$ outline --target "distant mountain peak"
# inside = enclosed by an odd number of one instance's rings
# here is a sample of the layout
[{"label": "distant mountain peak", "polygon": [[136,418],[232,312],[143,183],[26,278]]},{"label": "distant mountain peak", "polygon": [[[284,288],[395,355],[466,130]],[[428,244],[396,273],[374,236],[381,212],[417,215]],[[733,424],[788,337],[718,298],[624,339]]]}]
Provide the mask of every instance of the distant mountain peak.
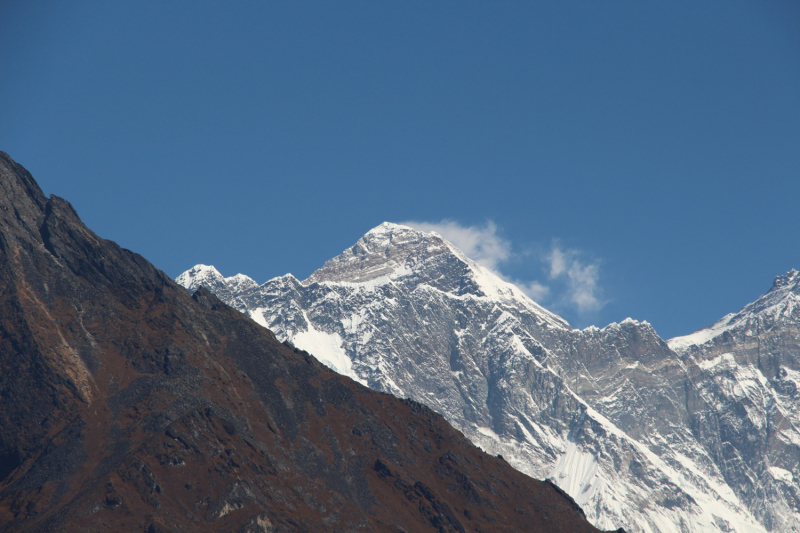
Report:
[{"label": "distant mountain peak", "polygon": [[385,222],[369,231],[352,246],[326,263],[301,283],[306,286],[316,283],[330,283],[361,284],[372,287],[390,283],[400,283],[410,288],[425,286],[445,292],[458,297],[478,297],[492,300],[517,302],[533,311],[553,327],[572,329],[566,320],[540,306],[515,285],[504,280],[496,273],[467,257],[461,250],[437,233],[420,231],[404,225]]},{"label": "distant mountain peak", "polygon": [[203,286],[217,290],[234,290],[241,291],[257,287],[258,283],[251,278],[241,273],[228,277],[224,277],[213,265],[198,264],[183,273],[176,278],[176,282],[186,288],[191,292],[195,292],[199,288]]},{"label": "distant mountain peak", "polygon": [[800,276],[797,270],[793,269],[783,275],[775,277],[773,284],[770,290],[735,313],[730,313],[712,325],[685,336],[676,337],[667,341],[671,349],[680,352],[685,352],[704,344],[714,342],[724,334],[740,330],[748,329],[749,325],[757,324],[761,327],[774,327],[774,324],[783,320],[800,319]]},{"label": "distant mountain peak", "polygon": [[193,267],[180,275],[186,277],[196,277],[201,276],[214,279],[218,278],[222,279],[223,277],[221,274],[213,265],[198,264]]},{"label": "distant mountain peak", "polygon": [[406,226],[385,222],[369,231],[352,246],[327,262],[304,281],[304,285],[316,282],[337,282],[364,283],[384,276],[392,280],[408,275],[413,271],[406,267],[422,254],[429,257],[445,251],[442,239],[438,236],[423,233]]}]

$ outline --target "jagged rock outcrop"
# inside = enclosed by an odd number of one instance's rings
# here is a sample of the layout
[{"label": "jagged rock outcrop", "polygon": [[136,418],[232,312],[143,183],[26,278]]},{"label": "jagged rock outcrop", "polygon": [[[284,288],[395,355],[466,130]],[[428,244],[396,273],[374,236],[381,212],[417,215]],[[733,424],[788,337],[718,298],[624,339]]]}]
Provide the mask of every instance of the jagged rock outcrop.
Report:
[{"label": "jagged rock outcrop", "polygon": [[504,460],[482,453],[438,415],[418,403],[375,392],[325,368],[307,353],[279,342],[272,333],[227,306],[205,288],[190,294],[138,255],[100,238],[84,226],[69,203],[55,196],[46,198],[28,173],[0,151],[0,532],[102,531],[195,532],[384,531],[596,531],[556,488],[516,472]]},{"label": "jagged rock outcrop", "polygon": [[219,292],[227,303],[274,331],[278,337],[310,352],[328,366],[375,389],[422,402],[443,415],[475,443],[492,453],[499,453],[520,470],[538,478],[550,478],[578,502],[595,525],[607,529],[621,524],[631,531],[787,531],[798,524],[798,507],[790,492],[771,491],[778,504],[765,503],[748,488],[749,480],[730,475],[726,457],[703,431],[714,431],[717,439],[726,439],[722,426],[707,427],[710,398],[696,378],[695,362],[669,348],[648,323],[628,320],[602,328],[576,329],[470,259],[438,235],[384,222],[302,282],[288,274],[260,285],[244,275],[225,278],[211,266],[198,265],[176,279],[191,291],[203,286]]}]

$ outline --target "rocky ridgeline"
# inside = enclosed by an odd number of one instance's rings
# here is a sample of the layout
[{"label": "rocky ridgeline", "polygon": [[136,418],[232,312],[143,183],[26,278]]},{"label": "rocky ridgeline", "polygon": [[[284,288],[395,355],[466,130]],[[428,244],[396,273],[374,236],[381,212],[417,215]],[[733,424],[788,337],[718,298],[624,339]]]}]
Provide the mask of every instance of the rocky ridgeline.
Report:
[{"label": "rocky ridgeline", "polygon": [[[798,344],[796,311],[780,311],[784,321],[761,333],[761,340],[728,337],[735,347],[710,337],[697,347],[692,340],[664,342],[648,323],[627,319],[621,323],[578,330],[468,258],[439,235],[384,222],[302,282],[288,274],[259,285],[246,276],[222,277],[213,267],[198,265],[176,280],[191,291],[204,286],[214,291],[225,301],[275,333],[277,337],[312,353],[325,365],[374,389],[422,402],[443,415],[477,445],[494,454],[499,453],[519,470],[539,478],[550,478],[578,502],[594,525],[606,529],[622,524],[631,531],[789,531],[800,526],[796,481],[800,435],[795,424]],[[777,281],[772,300],[796,297],[796,272]],[[748,316],[775,315],[776,304],[753,307]],[[771,343],[773,356],[758,358],[754,342]],[[747,344],[750,356],[722,356]]]}]

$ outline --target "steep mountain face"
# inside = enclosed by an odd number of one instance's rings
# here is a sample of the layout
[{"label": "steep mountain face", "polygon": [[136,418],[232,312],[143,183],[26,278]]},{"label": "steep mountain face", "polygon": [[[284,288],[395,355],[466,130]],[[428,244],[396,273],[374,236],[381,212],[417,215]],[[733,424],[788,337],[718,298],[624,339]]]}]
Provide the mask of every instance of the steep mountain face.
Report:
[{"label": "steep mountain face", "polygon": [[535,477],[552,479],[578,502],[595,525],[604,529],[622,524],[630,531],[787,531],[798,525],[798,505],[791,492],[770,491],[774,504],[750,489],[748,476],[734,476],[722,444],[732,437],[714,419],[714,405],[704,383],[698,382],[698,361],[672,350],[647,323],[629,320],[602,328],[576,329],[470,259],[440,236],[385,222],[302,282],[288,274],[260,285],[243,275],[225,279],[212,267],[197,265],[176,280],[191,291],[204,286],[216,291],[227,303],[274,331],[277,337],[314,354],[322,363],[375,389],[422,402],[443,415],[477,445],[493,453],[500,453],[516,468]]},{"label": "steep mountain face", "polygon": [[501,459],[482,453],[438,415],[418,403],[375,392],[325,368],[310,355],[278,341],[273,334],[226,305],[204,288],[191,295],[139,256],[99,237],[84,226],[68,202],[54,196],[46,198],[28,173],[0,151],[0,457],[0,532],[182,531],[256,533],[302,531],[596,531],[556,486],[527,478]]},{"label": "steep mountain face", "polygon": [[800,391],[800,274],[793,269],[785,275],[777,277],[770,291],[738,312],[730,314],[711,326],[687,336],[670,339],[669,346],[681,355],[689,366],[691,378],[696,385],[702,402],[692,406],[691,414],[697,428],[696,435],[717,462],[727,482],[738,489],[752,503],[754,513],[763,518],[765,525],[776,531],[800,531],[798,516],[800,496]]}]

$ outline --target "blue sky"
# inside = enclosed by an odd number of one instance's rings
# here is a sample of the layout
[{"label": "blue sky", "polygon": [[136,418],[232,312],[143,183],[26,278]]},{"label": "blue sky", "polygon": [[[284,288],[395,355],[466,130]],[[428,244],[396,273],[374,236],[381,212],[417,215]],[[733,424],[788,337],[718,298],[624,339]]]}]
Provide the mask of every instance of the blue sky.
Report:
[{"label": "blue sky", "polygon": [[411,221],[448,231],[505,277],[519,282],[576,326],[603,325],[629,316],[651,322],[665,339],[704,327],[767,291],[774,277],[800,265],[800,4],[793,0],[488,2],[80,2],[31,1],[0,4],[0,147],[32,172],[47,193],[68,198],[95,232],[140,253],[173,277],[197,263],[214,264],[225,276],[243,272],[261,282],[290,271],[302,279],[382,221]]}]

